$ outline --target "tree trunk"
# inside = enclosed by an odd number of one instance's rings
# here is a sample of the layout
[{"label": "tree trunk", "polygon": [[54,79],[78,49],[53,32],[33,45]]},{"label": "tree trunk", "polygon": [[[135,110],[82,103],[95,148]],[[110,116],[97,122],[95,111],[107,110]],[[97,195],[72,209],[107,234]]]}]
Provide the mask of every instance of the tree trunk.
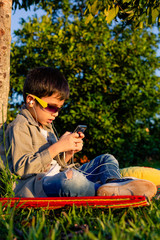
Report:
[{"label": "tree trunk", "polygon": [[12,4],[12,0],[0,0],[0,125],[2,125],[2,123],[6,122],[7,116],[8,97],[9,91],[10,70],[10,56],[11,36],[11,18]]}]

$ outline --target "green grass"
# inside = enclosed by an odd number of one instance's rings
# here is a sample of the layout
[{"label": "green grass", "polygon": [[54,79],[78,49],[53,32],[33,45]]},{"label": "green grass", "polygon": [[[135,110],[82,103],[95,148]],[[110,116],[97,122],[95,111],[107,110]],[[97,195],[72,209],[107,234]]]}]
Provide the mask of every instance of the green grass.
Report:
[{"label": "green grass", "polygon": [[76,239],[86,239],[101,240],[105,239],[122,240],[143,239],[160,240],[160,201],[154,199],[149,206],[136,208],[114,209],[95,209],[88,207],[82,207],[78,208],[74,206],[66,208],[55,210],[31,209],[18,209],[7,207],[2,207],[0,204],[0,239],[3,240],[19,239],[34,240],[41,240]]}]

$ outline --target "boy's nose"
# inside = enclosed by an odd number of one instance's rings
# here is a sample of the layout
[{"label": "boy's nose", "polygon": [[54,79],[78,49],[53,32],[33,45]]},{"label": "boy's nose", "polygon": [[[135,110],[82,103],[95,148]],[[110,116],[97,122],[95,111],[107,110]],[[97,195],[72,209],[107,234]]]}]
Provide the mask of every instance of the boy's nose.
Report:
[{"label": "boy's nose", "polygon": [[58,111],[55,113],[51,113],[52,116],[57,117],[59,113]]}]

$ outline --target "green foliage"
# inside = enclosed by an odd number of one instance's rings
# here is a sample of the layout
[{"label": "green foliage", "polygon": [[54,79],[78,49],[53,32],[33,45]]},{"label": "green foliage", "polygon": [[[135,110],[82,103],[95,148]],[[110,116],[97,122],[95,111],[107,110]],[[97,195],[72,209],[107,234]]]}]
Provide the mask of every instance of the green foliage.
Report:
[{"label": "green foliage", "polygon": [[[85,3],[86,2],[85,13],[86,19],[86,24],[88,24],[93,18],[101,13],[105,16],[107,23],[110,23],[113,19],[118,18],[128,23],[132,22],[135,26],[143,27],[144,22],[147,26],[152,25],[155,23],[160,24],[160,5],[159,0],[145,0],[141,1],[131,0],[119,0],[115,1],[111,0],[87,0],[87,1],[79,1],[78,5],[79,4],[82,12],[82,7]],[[65,10],[68,8],[69,4],[73,5],[76,10],[77,6],[76,1],[72,1],[64,0],[63,1],[53,0],[48,1],[42,0],[13,0],[12,3],[12,7],[15,11],[18,7],[20,9],[22,8],[26,10],[30,8],[31,5],[35,5],[39,4],[42,6],[47,8],[48,4],[54,8],[54,10],[58,8],[56,7],[61,7],[65,6]]]},{"label": "green foliage", "polygon": [[[86,155],[90,159],[101,153],[109,152],[115,155],[123,165],[143,162],[145,158],[152,157],[153,145],[156,150],[156,158],[160,152],[158,138],[154,143],[154,136],[151,135],[150,125],[154,128],[156,124],[152,124],[152,119],[156,119],[157,124],[160,120],[156,116],[159,111],[159,79],[155,74],[155,70],[159,68],[159,59],[156,55],[157,45],[158,41],[155,35],[146,29],[133,31],[130,27],[123,28],[123,24],[118,24],[112,27],[108,26],[102,13],[90,23],[86,25],[84,15],[83,17],[84,5],[77,5],[77,8],[67,0],[61,6],[61,15],[53,14],[54,8],[50,3],[50,1],[46,1],[47,9],[47,13],[41,18],[29,18],[28,22],[22,21],[22,29],[15,32],[18,40],[12,44],[11,57],[11,93],[14,92],[22,93],[24,79],[28,69],[42,65],[56,67],[61,69],[68,80],[71,91],[70,99],[66,103],[64,108],[56,120],[55,124],[60,134],[64,133],[66,130],[73,131],[77,124],[87,124],[86,138],[82,155]],[[149,134],[145,129],[149,129]]]},{"label": "green foliage", "polygon": [[75,206],[58,210],[28,209],[18,209],[7,207],[2,207],[0,204],[0,235],[2,240],[8,239],[40,240],[47,239],[45,240],[74,239],[91,239],[95,240],[100,239],[104,240],[107,239],[130,240],[139,239],[158,240],[160,232],[160,202],[153,200],[150,206],[147,207],[119,209],[95,209],[88,207],[85,208],[81,206],[78,208]]},{"label": "green foliage", "polygon": [[[6,158],[6,166],[3,162],[1,156],[0,157],[0,197],[14,197],[13,185],[18,177],[14,174],[12,174],[9,168],[8,162],[7,157],[8,159],[8,154],[10,150],[11,149],[6,149],[6,147],[4,147],[4,152],[0,151],[1,155],[4,154]],[[6,126],[4,123],[3,125],[0,129],[0,148],[2,143],[5,142],[5,130]]]},{"label": "green foliage", "polygon": [[149,26],[155,24],[156,22],[159,27],[160,23],[160,5],[159,0],[143,0],[139,1],[133,0],[118,0],[114,1],[110,0],[88,0],[87,3],[87,8],[85,12],[86,16],[86,23],[90,22],[93,18],[101,13],[106,17],[106,19],[107,23],[111,23],[113,19],[119,19],[126,22],[126,24],[130,24],[132,22],[136,28],[137,26],[141,28],[144,26],[143,25]]},{"label": "green foliage", "polygon": [[[0,197],[14,197],[14,193],[12,187],[17,178],[16,175],[12,174],[9,169],[8,165],[6,166],[5,167],[0,169]],[[0,162],[2,161],[0,157]]]}]

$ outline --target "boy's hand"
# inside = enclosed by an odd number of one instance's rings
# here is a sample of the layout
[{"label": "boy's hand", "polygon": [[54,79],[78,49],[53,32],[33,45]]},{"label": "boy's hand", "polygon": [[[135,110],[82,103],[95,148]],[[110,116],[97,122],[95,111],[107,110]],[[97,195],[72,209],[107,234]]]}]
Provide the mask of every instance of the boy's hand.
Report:
[{"label": "boy's hand", "polygon": [[62,152],[72,151],[77,152],[81,151],[83,147],[83,140],[81,140],[85,137],[83,133],[82,132],[76,133],[77,132],[73,133],[67,132],[66,133],[62,135],[58,142],[59,142],[60,145],[61,143],[61,148],[63,149]]},{"label": "boy's hand", "polygon": [[83,146],[83,140],[81,140],[85,137],[83,133],[82,132],[76,133],[77,132],[72,133],[70,132],[66,132],[66,133],[62,135],[58,141],[50,146],[48,149],[51,157],[53,158],[58,154],[61,152],[66,152],[68,156],[67,159],[68,162],[69,158],[69,154],[71,158],[73,154],[82,150]]},{"label": "boy's hand", "polygon": [[[77,148],[80,147],[80,149],[75,150],[67,151],[65,157],[65,161],[67,162],[73,157],[74,153],[81,151],[83,147],[83,140],[82,143],[82,147],[81,144],[77,143]],[[83,133],[82,132],[78,132],[78,134],[79,136],[77,137],[83,139],[85,137]]]}]

